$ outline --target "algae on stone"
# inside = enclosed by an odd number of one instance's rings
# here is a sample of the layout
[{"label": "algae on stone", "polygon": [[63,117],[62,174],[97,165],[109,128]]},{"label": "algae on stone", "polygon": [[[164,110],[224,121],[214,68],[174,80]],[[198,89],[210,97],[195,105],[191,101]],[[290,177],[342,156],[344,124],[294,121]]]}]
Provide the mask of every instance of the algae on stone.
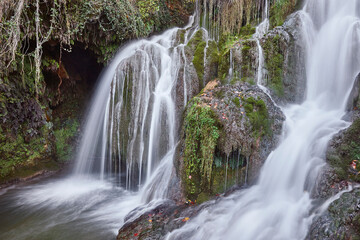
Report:
[{"label": "algae on stone", "polygon": [[209,190],[212,172],[213,161],[217,139],[219,138],[219,124],[212,110],[209,106],[202,104],[196,97],[189,103],[190,107],[186,114],[184,123],[185,133],[184,168],[183,180],[186,186],[185,187],[186,195],[190,198],[196,199],[201,192]]},{"label": "algae on stone", "polygon": [[285,59],[281,51],[280,46],[280,38],[279,34],[274,36],[270,36],[266,39],[263,47],[264,51],[264,55],[266,67],[268,71],[268,77],[269,75],[268,84],[270,88],[274,92],[278,97],[282,97],[284,95],[283,74],[284,61]]}]

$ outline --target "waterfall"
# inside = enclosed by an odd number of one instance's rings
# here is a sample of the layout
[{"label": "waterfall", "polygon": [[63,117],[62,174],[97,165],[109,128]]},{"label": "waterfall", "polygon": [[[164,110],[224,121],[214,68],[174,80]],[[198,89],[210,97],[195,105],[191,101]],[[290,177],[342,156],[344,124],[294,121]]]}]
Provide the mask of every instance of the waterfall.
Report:
[{"label": "waterfall", "polygon": [[[98,171],[102,179],[107,174],[118,173],[120,182],[124,181],[127,189],[132,189],[141,184],[142,179],[148,179],[155,165],[175,144],[174,132],[175,114],[175,108],[172,95],[175,77],[171,73],[172,61],[169,51],[177,29],[167,31],[162,38],[156,37],[150,40],[142,40],[134,43],[119,51],[117,55],[103,75],[88,116],[75,168],[75,174],[89,174]],[[99,145],[102,153],[98,158],[96,154]],[[125,173],[124,178],[120,176]]]},{"label": "waterfall", "polygon": [[[176,119],[177,112],[183,109],[176,110],[177,88],[178,81],[183,81],[183,108],[186,104],[189,97],[190,84],[187,75],[188,62],[184,49],[189,40],[189,35],[199,28],[198,23],[200,9],[197,2],[197,14],[191,18],[190,22],[184,29],[174,28],[148,40],[139,40],[125,46],[121,49],[101,76],[86,119],[84,131],[78,153],[74,171],[74,176],[98,176],[101,180],[110,179],[128,190],[141,190],[143,185],[148,196],[142,197],[150,201],[149,195],[156,198],[164,198],[172,169],[172,163],[177,139],[176,132],[179,123]],[[150,178],[157,183],[161,182],[165,185],[152,188]],[[183,35],[184,40],[179,40],[179,36]]]},{"label": "waterfall", "polygon": [[[337,1],[323,0],[308,0],[300,13],[302,18],[301,30],[307,42],[307,63],[306,67],[307,81],[306,98],[302,104],[287,106],[282,109],[286,117],[283,130],[284,138],[277,148],[268,157],[262,169],[257,183],[253,186],[217,201],[211,206],[200,212],[198,216],[185,224],[182,228],[168,234],[167,239],[194,239],[229,239],[259,240],[280,239],[305,239],[313,217],[319,213],[323,206],[317,206],[310,195],[315,185],[316,179],[321,169],[325,164],[324,158],[328,142],[335,133],[346,127],[350,124],[342,119],[346,112],[345,107],[356,76],[360,70],[360,18],[358,0]],[[260,86],[262,79],[257,79]],[[261,77],[261,67],[259,71]]]},{"label": "waterfall", "polygon": [[258,50],[258,62],[257,81],[257,85],[266,93],[271,97],[269,91],[265,86],[264,88],[264,80],[265,80],[263,75],[264,67],[264,58],[263,49],[260,43],[260,39],[268,32],[269,28],[269,2],[266,0],[264,4],[265,5],[264,10],[263,21],[256,27],[256,31],[254,35],[257,44]]},{"label": "waterfall", "polygon": [[137,217],[166,201],[174,170],[173,161],[178,138],[176,133],[179,127],[179,116],[193,94],[190,76],[192,68],[185,49],[192,35],[199,27],[199,7],[197,3],[197,11],[185,28],[173,28],[149,39],[134,41],[122,47],[101,75],[88,111],[73,173],[69,176],[45,180],[30,186],[20,187],[17,194],[10,195],[11,206],[1,209],[1,223],[0,239],[25,239],[30,236],[35,239],[110,239],[115,237],[127,216]]}]

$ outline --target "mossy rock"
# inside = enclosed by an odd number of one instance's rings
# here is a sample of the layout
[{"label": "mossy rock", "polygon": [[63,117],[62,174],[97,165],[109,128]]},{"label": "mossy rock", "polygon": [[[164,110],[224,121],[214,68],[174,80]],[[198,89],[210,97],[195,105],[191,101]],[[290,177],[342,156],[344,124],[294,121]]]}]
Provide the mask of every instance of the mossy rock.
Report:
[{"label": "mossy rock", "polygon": [[255,99],[252,97],[245,99],[246,104],[244,106],[246,114],[250,122],[251,126],[253,130],[253,134],[255,134],[255,138],[260,137],[258,136],[270,135],[272,134],[271,129],[270,127],[271,123],[269,119],[268,112],[265,102],[261,99]]},{"label": "mossy rock", "polygon": [[213,111],[210,107],[203,104],[196,97],[189,103],[189,107],[186,113],[184,123],[185,133],[185,137],[184,163],[183,182],[185,185],[185,194],[187,198],[195,201],[201,192],[207,192],[210,188],[211,175],[216,144],[219,137],[219,133],[220,125]]},{"label": "mossy rock", "polygon": [[[340,138],[338,139],[335,138],[332,143],[332,145],[336,145],[331,147],[327,154],[327,160],[332,167],[334,168],[335,172],[340,180],[348,180],[358,182],[360,182],[360,119],[356,119],[351,126],[340,134]],[[355,159],[356,168],[354,170],[351,165]]]},{"label": "mossy rock", "polygon": [[205,85],[212,80],[213,80],[218,77],[218,69],[220,57],[220,54],[218,48],[217,43],[214,41],[209,40],[207,46],[208,44],[206,51],[206,61],[205,68],[204,81],[204,85]]},{"label": "mossy rock", "polygon": [[15,138],[10,132],[5,132],[0,128],[0,179],[0,183],[10,182],[16,179],[28,177],[42,170],[55,170],[59,169],[59,164],[54,161],[52,156],[53,152],[53,146],[51,141],[48,137],[48,133],[47,126],[43,126],[44,129],[40,135],[33,137],[30,141],[26,140],[22,134],[18,134]]},{"label": "mossy rock", "polygon": [[270,27],[272,28],[274,27],[283,25],[283,24],[287,17],[288,16],[296,10],[301,8],[300,7],[302,0],[279,0],[274,2],[270,8]]},{"label": "mossy rock", "polygon": [[72,144],[78,132],[79,124],[77,120],[69,120],[62,124],[62,127],[54,131],[55,140],[56,152],[56,158],[61,162],[65,162],[70,160],[73,153],[75,149],[74,145]]},{"label": "mossy rock", "polygon": [[[253,66],[254,66],[254,45],[254,41],[246,40],[241,42],[241,78],[247,79],[248,78],[250,79],[255,77],[255,74]],[[257,52],[257,48],[255,51],[256,52]]]},{"label": "mossy rock", "polygon": [[230,49],[227,49],[221,53],[220,54],[220,58],[218,70],[218,75],[221,80],[225,80],[228,75],[230,67]]},{"label": "mossy rock", "polygon": [[[220,85],[219,80],[208,83],[204,90],[187,105],[183,126],[182,149],[179,154],[181,164],[179,164],[185,197],[193,202],[201,202],[214,197],[229,190],[231,187],[244,185],[247,179],[254,179],[257,171],[255,168],[260,169],[261,164],[260,155],[261,147],[266,141],[267,147],[266,151],[270,150],[273,143],[269,143],[273,138],[272,129],[278,134],[281,127],[282,115],[278,114],[274,106],[270,105],[271,114],[266,104],[272,104],[269,99],[263,100],[266,95],[258,87],[243,83],[238,83],[234,86],[228,85]],[[252,173],[250,178],[247,173]]]},{"label": "mossy rock", "polygon": [[257,29],[250,24],[248,24],[246,25],[240,29],[239,35],[241,39],[247,39],[251,38],[254,33],[255,35],[256,30]]},{"label": "mossy rock", "polygon": [[204,79],[204,71],[205,67],[204,62],[204,58],[206,43],[207,42],[203,41],[198,44],[194,53],[194,55],[192,63],[193,63],[197,73],[198,78],[200,83],[200,87],[201,89],[205,86]]},{"label": "mossy rock", "polygon": [[205,41],[205,34],[203,30],[201,29],[199,29],[192,37],[188,42],[187,46],[190,50],[191,53],[194,53],[200,43]]},{"label": "mossy rock", "polygon": [[269,88],[279,97],[284,97],[283,71],[285,58],[281,49],[280,46],[281,37],[278,35],[268,35],[263,45],[265,62],[266,67],[268,71],[268,77],[269,75],[268,84]]},{"label": "mossy rock", "polygon": [[183,44],[185,43],[185,39],[186,29],[181,29],[179,30],[178,31],[176,37],[176,42],[179,44]]}]

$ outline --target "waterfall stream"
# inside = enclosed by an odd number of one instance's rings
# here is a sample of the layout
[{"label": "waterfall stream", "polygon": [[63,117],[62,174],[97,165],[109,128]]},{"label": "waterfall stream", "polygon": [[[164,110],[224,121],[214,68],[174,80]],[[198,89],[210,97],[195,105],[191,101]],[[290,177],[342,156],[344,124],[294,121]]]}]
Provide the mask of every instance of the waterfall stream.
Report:
[{"label": "waterfall stream", "polygon": [[[177,131],[179,126],[178,111],[182,111],[191,97],[191,80],[188,76],[188,62],[185,47],[200,25],[209,26],[212,12],[199,16],[200,7],[197,1],[195,14],[184,29],[175,28],[146,40],[134,41],[121,48],[107,68],[102,74],[88,112],[74,170],[70,176],[60,176],[30,185],[19,186],[9,190],[0,204],[0,218],[0,239],[113,239],[128,213],[137,208],[137,216],[156,206],[168,197],[169,184],[174,170],[173,163],[178,138]],[[302,21],[300,30],[307,41],[307,88],[305,101],[299,105],[291,105],[281,108],[286,116],[282,142],[268,157],[256,184],[213,202],[182,227],[168,234],[165,239],[228,239],[260,240],[279,239],[304,239],[314,217],[325,209],[329,202],[321,206],[316,205],[310,195],[314,187],[318,175],[325,163],[324,158],[327,145],[333,135],[351,124],[343,119],[348,98],[352,89],[356,75],[360,72],[360,17],[358,0],[308,0],[300,13]],[[269,30],[269,1],[265,0],[263,21],[257,28],[254,36],[259,50],[257,83],[261,89],[269,94],[264,86],[264,58],[260,40]],[[209,39],[219,40],[219,23],[212,30],[203,29],[207,44],[204,50],[204,63]],[[183,30],[184,41],[179,41],[179,34]],[[177,92],[179,81],[182,88]],[[179,102],[179,91],[183,95]],[[233,74],[233,66],[228,73]]]},{"label": "waterfall stream", "polygon": [[[304,239],[307,234],[308,228],[315,214],[322,211],[313,210],[324,208],[315,205],[310,196],[321,167],[325,164],[324,160],[327,143],[335,133],[350,124],[342,119],[345,114],[346,104],[356,76],[360,70],[360,23],[357,0],[340,1],[316,0],[308,0],[304,8],[300,13],[302,17],[302,31],[305,39],[309,40],[307,52],[307,86],[306,99],[302,104],[287,106],[282,109],[286,116],[286,121],[284,125],[284,138],[278,147],[270,154],[263,167],[257,183],[253,186],[217,201],[214,205],[205,209],[195,218],[180,229],[174,231],[168,235],[166,239],[242,239],[246,240],[293,239]],[[261,26],[266,24],[266,19],[257,29],[258,35]],[[261,85],[261,79],[257,82]],[[261,45],[259,51],[261,56]]]},{"label": "waterfall stream", "polygon": [[[136,208],[132,215],[141,214],[156,206],[166,199],[173,170],[173,161],[177,139],[176,133],[179,123],[176,117],[177,84],[182,81],[184,99],[178,110],[182,111],[190,97],[189,91],[191,84],[187,76],[188,67],[184,48],[194,31],[198,29],[197,20],[199,16],[194,15],[185,29],[174,28],[147,40],[134,41],[120,49],[110,64],[103,72],[88,111],[84,129],[73,172],[70,176],[63,176],[58,179],[50,179],[33,185],[16,188],[6,193],[6,201],[0,201],[0,214],[7,218],[0,218],[0,239],[107,239],[114,238],[126,215]],[[179,36],[180,31],[184,31],[184,42],[180,43]]]}]

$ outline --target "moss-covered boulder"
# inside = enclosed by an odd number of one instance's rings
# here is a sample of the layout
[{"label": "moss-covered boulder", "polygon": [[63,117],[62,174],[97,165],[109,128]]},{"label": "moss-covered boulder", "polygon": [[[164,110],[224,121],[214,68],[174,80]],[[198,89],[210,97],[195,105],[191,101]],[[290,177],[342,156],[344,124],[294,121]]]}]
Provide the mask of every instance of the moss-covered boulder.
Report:
[{"label": "moss-covered boulder", "polygon": [[[344,180],[351,181],[360,182],[360,125],[360,119],[356,119],[350,127],[344,131],[340,133],[331,141],[330,146],[327,153],[327,160],[331,167],[334,169],[337,176],[340,181]],[[355,168],[351,166],[355,162]]]},{"label": "moss-covered boulder", "polygon": [[[188,30],[187,34],[191,33],[190,34],[190,38],[187,43],[185,47],[185,52],[188,64],[190,62],[190,66],[195,68],[198,81],[199,79],[199,88],[197,92],[199,92],[208,82],[216,77],[218,72],[219,54],[218,45],[215,41],[208,39],[207,33],[202,29],[200,29],[192,34],[192,30]],[[183,39],[184,37],[182,35],[184,30],[178,32],[178,39]]]},{"label": "moss-covered boulder", "polygon": [[283,25],[283,24],[288,16],[295,11],[300,9],[302,6],[303,0],[280,0],[276,1],[273,1],[273,3],[270,7],[270,27],[272,28],[274,27]]},{"label": "moss-covered boulder", "polygon": [[181,145],[178,150],[178,158],[176,162],[182,181],[185,199],[195,202],[203,202],[216,195],[224,192],[233,186],[240,186],[255,180],[264,161],[276,144],[278,135],[280,134],[284,117],[279,108],[275,107],[271,100],[256,86],[241,82],[231,85],[222,85],[217,81],[211,81],[199,95],[192,99],[187,106],[184,116]]},{"label": "moss-covered boulder", "polygon": [[253,35],[256,29],[249,24],[241,28],[239,35],[223,34],[221,36],[218,44],[219,46],[219,54],[220,56],[218,68],[218,77],[223,84],[234,83],[240,80],[248,82],[252,84],[256,84],[255,78],[257,73],[258,63],[258,49],[257,44],[255,39],[253,39]]},{"label": "moss-covered boulder", "polygon": [[263,49],[264,59],[264,64],[265,72],[263,82],[267,88],[269,88],[275,100],[279,103],[300,103],[304,98],[306,85],[305,56],[306,47],[304,44],[306,42],[301,33],[302,25],[301,17],[299,13],[295,13],[289,17],[287,21],[283,25],[272,30],[261,39],[261,44]]}]

